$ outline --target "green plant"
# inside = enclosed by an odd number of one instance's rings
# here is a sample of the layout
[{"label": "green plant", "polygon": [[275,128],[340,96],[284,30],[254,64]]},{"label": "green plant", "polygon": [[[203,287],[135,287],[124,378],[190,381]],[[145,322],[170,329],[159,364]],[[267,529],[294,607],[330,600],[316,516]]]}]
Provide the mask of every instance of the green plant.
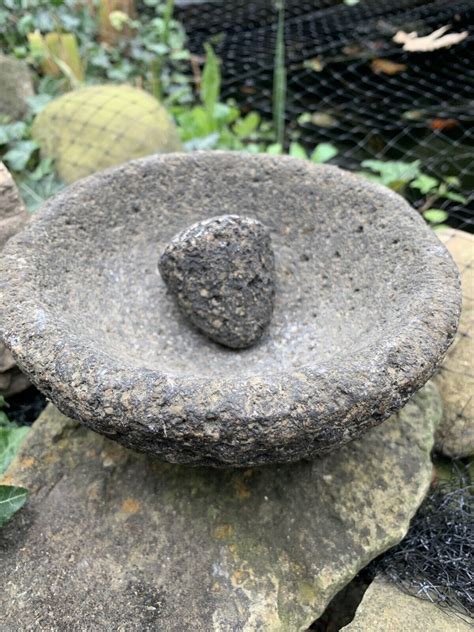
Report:
[{"label": "green plant", "polygon": [[[41,75],[44,56],[29,45],[28,36],[36,32],[45,36],[51,33],[68,35],[74,33],[77,39],[80,57],[84,64],[86,84],[108,81],[121,83],[130,82],[146,89],[159,97],[165,97],[171,103],[191,103],[193,99],[190,53],[186,48],[186,34],[181,24],[173,18],[173,0],[143,0],[147,10],[134,18],[122,11],[113,11],[106,15],[111,27],[120,35],[113,45],[101,40],[100,21],[97,11],[97,2],[70,0],[4,0],[0,9],[0,50],[29,61]],[[63,76],[47,82],[48,87],[56,93],[69,89],[71,77],[63,64],[61,68]]]},{"label": "green plant", "polygon": [[[15,455],[19,447],[30,428],[20,427],[10,421],[6,413],[3,409],[6,405],[4,398],[0,395],[0,475],[4,472]],[[27,499],[28,491],[24,488],[6,485],[0,485],[0,527],[4,525],[23,505]]]},{"label": "green plant", "polygon": [[53,161],[49,158],[41,159],[37,142],[32,139],[31,132],[32,122],[35,114],[39,112],[51,99],[47,94],[29,98],[29,114],[25,121],[10,122],[6,120],[0,120],[0,159],[4,161],[16,180],[23,198],[30,211],[34,211],[49,197],[61,189],[63,185],[56,177]]},{"label": "green plant", "polygon": [[277,32],[274,60],[273,99],[273,122],[276,138],[276,142],[283,147],[285,138],[285,120],[286,98],[286,76],[285,53],[284,27],[285,17],[285,4],[284,0],[276,0],[276,9],[278,13]]},{"label": "green plant", "polygon": [[[329,143],[319,143],[309,154],[304,147],[298,142],[295,141],[290,144],[289,151],[289,155],[296,158],[306,159],[316,163],[324,163],[330,160],[338,154],[337,148],[333,145]],[[267,153],[276,155],[284,153],[282,147],[279,143],[275,143],[268,146],[264,151]]]},{"label": "green plant", "polygon": [[181,137],[188,150],[217,148],[222,149],[241,150],[246,148],[246,141],[255,139],[257,135],[264,135],[265,131],[260,129],[261,119],[257,113],[251,112],[242,117],[240,111],[232,102],[224,103],[220,101],[221,76],[220,61],[215,54],[211,45],[206,44],[206,60],[202,75],[200,89],[200,104],[190,107],[178,107],[174,109]]},{"label": "green plant", "polygon": [[459,179],[454,176],[447,176],[440,180],[423,172],[420,159],[412,162],[394,161],[364,160],[361,166],[370,170],[359,173],[371,180],[384,185],[404,195],[410,199],[416,191],[426,197],[418,209],[428,223],[440,228],[449,216],[443,209],[433,208],[434,203],[443,198],[463,204],[467,204],[467,199],[456,190],[460,185]]}]

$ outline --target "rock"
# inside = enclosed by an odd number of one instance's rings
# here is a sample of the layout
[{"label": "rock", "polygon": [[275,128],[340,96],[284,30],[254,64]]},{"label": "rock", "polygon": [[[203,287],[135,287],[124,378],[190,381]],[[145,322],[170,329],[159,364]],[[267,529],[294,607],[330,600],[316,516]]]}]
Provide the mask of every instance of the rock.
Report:
[{"label": "rock", "polygon": [[28,214],[22,201],[17,187],[10,173],[3,163],[0,161],[0,251],[8,240],[24,226],[28,218]]},{"label": "rock", "polygon": [[166,464],[146,455],[132,452],[62,416],[50,405],[33,427],[2,483],[25,486],[32,491],[27,505],[2,531],[0,542],[0,608],[4,629],[91,630],[230,632],[270,632],[303,631],[320,616],[330,600],[369,561],[402,539],[430,484],[432,469],[430,458],[434,429],[441,413],[438,392],[429,384],[397,415],[340,450],[311,462],[241,470],[194,468]]},{"label": "rock", "polygon": [[[326,453],[356,438],[400,409],[412,394],[426,383],[443,359],[456,331],[460,310],[459,272],[447,251],[421,217],[402,198],[386,188],[337,168],[283,156],[210,151],[159,155],[137,160],[77,182],[47,201],[21,237],[8,245],[0,262],[0,336],[25,372],[63,413],[133,449],[152,453],[169,462],[228,467],[290,462]],[[157,271],[158,257],[173,236],[190,225],[214,216],[217,208],[222,215],[239,211],[262,222],[271,232],[278,288],[271,323],[258,344],[237,352],[216,344],[187,323]]]},{"label": "rock", "polygon": [[436,605],[431,602],[403,592],[399,588],[379,575],[368,588],[352,622],[341,629],[346,632],[415,632],[472,632],[474,621],[462,618],[448,609]]},{"label": "rock", "polygon": [[149,94],[139,89],[124,85],[94,85],[70,92],[52,101],[39,113],[34,122],[32,132],[34,138],[40,144],[42,155],[53,157],[60,178],[68,183],[111,166],[120,164],[135,158],[159,152],[179,151],[181,146],[175,125],[163,106]]},{"label": "rock", "polygon": [[23,118],[26,113],[28,108],[27,99],[34,94],[32,79],[27,65],[23,62],[14,58],[5,56],[0,54],[0,115],[7,116],[13,121]]},{"label": "rock", "polygon": [[444,416],[436,437],[436,448],[449,457],[467,457],[474,454],[474,236],[459,230],[450,229],[439,232],[440,240],[446,245],[461,272],[463,303],[459,328],[454,341],[440,370],[434,379],[440,391],[444,404]]},{"label": "rock", "polygon": [[[4,164],[0,161],[0,251],[7,241],[25,225],[28,218],[28,214],[23,203],[13,178]],[[7,347],[0,340],[0,395],[9,396],[20,392],[30,385],[28,380],[15,365],[14,359]]]},{"label": "rock", "polygon": [[260,338],[271,319],[275,291],[274,282],[274,256],[269,232],[262,223],[254,219],[230,214],[196,223],[175,236],[166,247],[159,261],[159,270],[168,288],[177,301],[180,307],[193,323],[197,327],[213,340],[231,348],[243,348],[251,346]]}]

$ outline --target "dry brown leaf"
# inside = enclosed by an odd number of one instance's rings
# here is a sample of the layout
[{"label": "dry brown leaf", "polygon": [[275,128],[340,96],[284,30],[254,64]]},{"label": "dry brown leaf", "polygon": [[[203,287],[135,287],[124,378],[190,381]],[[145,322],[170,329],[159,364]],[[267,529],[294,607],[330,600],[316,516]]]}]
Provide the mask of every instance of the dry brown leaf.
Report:
[{"label": "dry brown leaf", "polygon": [[456,127],[460,124],[458,120],[450,118],[444,119],[440,118],[436,118],[431,120],[429,124],[430,128],[435,131],[440,130],[447,130],[452,129]]},{"label": "dry brown leaf", "polygon": [[402,31],[398,31],[393,38],[393,41],[398,44],[403,44],[403,50],[411,52],[428,52],[451,46],[457,44],[465,39],[468,35],[468,31],[457,33],[444,34],[449,30],[450,26],[446,25],[425,36],[418,36],[418,32],[414,31],[409,33]]},{"label": "dry brown leaf", "polygon": [[375,58],[371,63],[371,68],[373,72],[378,73],[383,73],[389,75],[393,75],[403,71],[407,70],[407,65],[393,62],[387,59],[379,58]]}]

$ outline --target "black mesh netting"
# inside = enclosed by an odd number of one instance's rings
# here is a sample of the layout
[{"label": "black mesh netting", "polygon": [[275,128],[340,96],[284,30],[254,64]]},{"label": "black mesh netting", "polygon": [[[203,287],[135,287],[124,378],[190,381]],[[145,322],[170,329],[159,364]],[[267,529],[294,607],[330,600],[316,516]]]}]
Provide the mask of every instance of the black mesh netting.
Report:
[{"label": "black mesh netting", "polygon": [[[286,63],[288,78],[286,113],[288,138],[300,129],[300,141],[309,147],[321,142],[330,142],[338,148],[339,154],[333,162],[350,169],[359,169],[362,161],[368,158],[409,162],[419,159],[426,173],[439,179],[456,175],[461,181],[461,192],[468,201],[436,200],[436,207],[448,210],[452,226],[474,231],[474,199],[472,193],[474,177],[473,126],[474,73],[472,63],[474,35],[474,3],[470,0],[360,0],[354,7],[337,0],[287,0],[285,16]],[[254,109],[271,118],[273,70],[277,17],[273,0],[233,0],[233,2],[207,2],[178,7],[177,16],[185,26],[192,52],[200,54],[206,41],[211,41],[223,62],[223,96],[235,98],[244,111]],[[469,36],[459,44],[433,52],[417,53],[404,52],[391,38],[399,30],[425,35],[444,25],[450,25],[455,32],[469,30]],[[410,200],[418,207],[427,200],[421,194]]]},{"label": "black mesh netting", "polygon": [[383,572],[391,579],[411,593],[433,602],[440,606],[448,606],[461,615],[474,616],[474,487],[465,467],[454,465],[457,470],[456,476],[450,480],[438,485],[428,496],[413,519],[409,532],[400,544],[374,563],[374,569]]}]

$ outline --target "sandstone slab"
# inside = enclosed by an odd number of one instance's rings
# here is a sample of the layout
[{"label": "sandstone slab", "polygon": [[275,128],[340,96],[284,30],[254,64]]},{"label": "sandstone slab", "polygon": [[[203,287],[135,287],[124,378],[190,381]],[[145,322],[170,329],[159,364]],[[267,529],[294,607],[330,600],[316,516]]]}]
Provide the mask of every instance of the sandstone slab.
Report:
[{"label": "sandstone slab", "polygon": [[450,229],[439,233],[440,238],[449,250],[460,270],[463,302],[458,332],[444,362],[434,380],[440,391],[443,401],[444,415],[436,436],[436,448],[449,457],[467,457],[474,454],[474,236],[459,230]]},{"label": "sandstone slab", "polygon": [[372,583],[367,590],[352,622],[341,630],[348,632],[472,632],[474,622],[458,615],[452,611],[435,605],[430,601],[421,599],[402,591],[394,584],[379,576]]},{"label": "sandstone slab", "polygon": [[27,504],[2,531],[0,541],[0,611],[2,615],[2,632],[22,630],[69,630],[145,632],[156,630],[206,632],[301,632],[319,617],[332,597],[369,561],[402,539],[430,484],[432,467],[429,455],[433,443],[434,427],[441,414],[439,396],[429,384],[397,415],[339,451],[311,462],[240,470],[221,470],[171,465],[128,450],[70,420],[50,406],[37,421],[3,482],[28,487],[32,494]]}]

